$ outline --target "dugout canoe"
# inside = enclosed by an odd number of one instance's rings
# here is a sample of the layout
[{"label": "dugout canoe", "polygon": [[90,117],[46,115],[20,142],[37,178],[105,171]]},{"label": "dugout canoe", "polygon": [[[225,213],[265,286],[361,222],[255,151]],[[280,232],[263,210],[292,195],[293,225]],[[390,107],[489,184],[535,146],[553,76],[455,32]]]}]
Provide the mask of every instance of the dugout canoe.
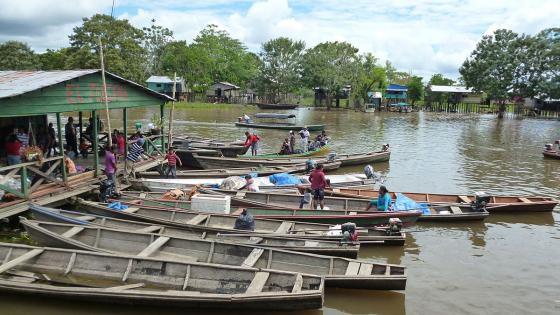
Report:
[{"label": "dugout canoe", "polygon": [[[404,224],[413,224],[416,220],[423,221],[460,221],[483,220],[488,216],[488,211],[476,211],[469,205],[454,204],[450,205],[429,205],[430,215],[412,211],[411,218],[405,217],[410,211],[395,211],[389,212],[365,211],[370,201],[369,199],[336,197],[325,197],[324,204],[331,210],[318,210],[300,209],[296,211],[292,209],[298,209],[302,196],[291,194],[223,190],[200,188],[200,193],[217,194],[226,194],[231,196],[231,202],[235,206],[251,208],[252,215],[281,220],[293,212],[293,220],[300,220],[300,216],[302,221],[332,224],[331,218],[321,219],[324,214],[341,215],[349,215],[353,213],[364,218],[358,222],[352,221],[360,226],[385,225],[391,216],[402,218]],[[369,215],[378,215],[376,219],[367,217]],[[318,216],[317,221],[311,217]],[[273,209],[273,211],[263,211],[267,209]],[[334,212],[336,210],[344,210]]]},{"label": "dugout canoe", "polygon": [[177,155],[180,159],[184,166],[195,168],[199,168],[199,169],[203,168],[199,163],[194,157],[194,154],[197,154],[199,156],[204,156],[219,157],[221,156],[221,152],[215,150],[203,149],[192,149],[180,148],[175,151]]},{"label": "dugout canoe", "polygon": [[[54,223],[25,220],[21,222],[32,238],[42,245],[103,252],[121,255],[132,255],[169,260],[203,262],[213,264],[276,270],[324,276],[326,286],[353,289],[386,290],[404,290],[406,285],[406,270],[405,266],[372,263],[353,259],[309,254],[263,247],[181,237],[177,232],[183,233],[183,231],[171,228],[167,231],[163,230],[156,234],[119,229],[114,229],[97,226]],[[359,274],[359,268],[364,268],[363,272]]]},{"label": "dugout canoe", "polygon": [[547,158],[560,159],[560,152],[556,151],[544,150],[543,152],[543,156]]},{"label": "dugout canoe", "polygon": [[299,107],[299,104],[292,104],[284,103],[276,104],[256,103],[256,106],[260,109],[264,109],[283,110],[290,110],[295,109]]},{"label": "dugout canoe", "polygon": [[[247,168],[214,169],[208,170],[177,170],[177,178],[182,179],[213,178],[226,178],[232,176],[244,176],[248,174],[255,174],[259,177],[280,173],[289,173],[304,172],[307,167],[303,164],[292,166],[251,167]],[[158,172],[152,171],[148,171],[144,172],[138,172],[136,176],[143,178],[160,178],[164,177]]]},{"label": "dugout canoe", "polygon": [[[500,212],[543,212],[552,211],[558,205],[559,201],[551,197],[537,196],[498,196],[490,196],[490,201],[486,207],[487,211],[491,213]],[[456,204],[469,205],[475,200],[476,196],[467,194],[463,195],[410,192],[400,192],[400,193],[417,202],[436,204]],[[355,198],[376,199],[379,191],[367,189],[344,188],[340,188],[334,188],[326,190],[325,193],[332,196]],[[397,192],[392,192],[391,195],[394,201]]]},{"label": "dugout canoe", "polygon": [[171,261],[151,258],[126,255],[117,255],[78,250],[38,247],[16,244],[0,243],[0,258],[3,262],[0,268],[0,291],[15,294],[25,294],[31,297],[43,296],[48,298],[81,300],[96,303],[137,304],[200,308],[287,310],[314,309],[323,307],[324,281],[320,276],[275,270],[237,267],[203,263]]},{"label": "dugout canoe", "polygon": [[[360,247],[358,243],[354,244],[342,244],[336,241],[309,240],[290,238],[283,238],[279,236],[271,235],[260,237],[255,237],[247,233],[231,235],[229,234],[215,233],[208,231],[203,232],[182,230],[177,228],[160,228],[158,234],[165,236],[179,237],[211,242],[218,242],[234,244],[247,245],[277,249],[281,249],[309,253],[328,255],[343,257],[356,258]],[[147,233],[154,233],[155,226],[151,226],[138,230]],[[42,244],[45,246],[59,246],[52,244]],[[99,227],[107,227],[104,225],[99,225]],[[68,223],[55,223],[58,224],[70,224]],[[76,221],[71,224],[80,223]],[[120,229],[125,225],[121,224]]]},{"label": "dugout canoe", "polygon": [[[215,214],[204,214],[204,218],[195,212],[189,212],[173,209],[180,209],[169,205],[163,205],[156,201],[154,205],[138,205],[131,203],[124,203],[139,210],[132,211],[122,211],[111,209],[105,205],[80,199],[74,199],[75,203],[80,212],[84,211],[97,217],[93,219],[96,223],[100,222],[106,217],[148,223],[152,225],[161,225],[202,232],[227,233],[272,234],[283,237],[293,237],[302,239],[319,240],[340,241],[340,236],[332,235],[334,227],[330,225],[298,222],[290,220],[283,221],[255,218],[255,231],[238,230],[233,228],[237,217],[229,215]],[[358,227],[357,231],[359,239],[361,245],[378,245],[403,246],[407,235],[402,232],[390,234],[384,229]],[[35,213],[42,207],[35,205],[31,205],[30,209]],[[149,204],[149,199],[143,201]]]},{"label": "dugout canoe", "polygon": [[235,122],[235,126],[240,127],[246,128],[265,129],[293,130],[300,130],[306,127],[310,131],[321,131],[325,129],[325,124],[317,124],[301,125],[289,123],[275,123],[271,122],[265,123],[266,122],[261,123],[253,122]]},{"label": "dugout canoe", "polygon": [[390,154],[391,154],[390,150],[383,150],[381,151],[373,151],[364,153],[350,154],[338,154],[334,157],[336,161],[341,161],[342,164],[341,167],[347,166],[358,165],[365,165],[375,163],[385,162],[390,160]]},{"label": "dugout canoe", "polygon": [[295,158],[315,156],[322,156],[327,154],[330,150],[330,146],[331,145],[327,144],[323,146],[316,150],[300,153],[286,155],[282,155],[277,153],[271,154],[262,154],[254,156],[242,156],[242,158],[247,159],[266,159],[289,158]]}]

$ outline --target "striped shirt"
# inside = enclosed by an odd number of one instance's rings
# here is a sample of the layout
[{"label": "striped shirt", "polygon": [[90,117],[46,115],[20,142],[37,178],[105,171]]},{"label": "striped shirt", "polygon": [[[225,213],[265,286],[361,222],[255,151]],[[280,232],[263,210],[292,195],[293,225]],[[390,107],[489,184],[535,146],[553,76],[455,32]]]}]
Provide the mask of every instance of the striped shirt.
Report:
[{"label": "striped shirt", "polygon": [[171,166],[176,166],[178,157],[177,156],[174,152],[172,153],[167,153],[166,158],[168,161],[168,165]]},{"label": "striped shirt", "polygon": [[136,143],[134,143],[130,146],[129,151],[127,156],[127,160],[129,160],[135,162],[139,159],[140,156],[143,152],[143,148]]},{"label": "striped shirt", "polygon": [[17,135],[16,135],[18,139],[22,144],[24,148],[27,148],[29,145],[29,136],[25,133],[17,133]]}]

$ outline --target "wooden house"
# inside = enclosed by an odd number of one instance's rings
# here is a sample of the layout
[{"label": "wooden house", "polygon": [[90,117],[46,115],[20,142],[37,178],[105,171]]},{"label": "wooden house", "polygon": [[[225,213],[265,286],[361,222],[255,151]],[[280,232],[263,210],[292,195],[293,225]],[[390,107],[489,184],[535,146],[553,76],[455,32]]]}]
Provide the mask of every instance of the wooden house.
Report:
[{"label": "wooden house", "polygon": [[385,103],[388,105],[396,103],[406,102],[408,98],[408,87],[403,85],[393,84],[389,84],[389,86],[388,86],[383,94],[384,94]]},{"label": "wooden house", "polygon": [[428,94],[440,94],[447,93],[447,104],[481,104],[483,100],[483,94],[475,92],[472,88],[468,88],[464,86],[451,86],[429,85],[427,89]]},{"label": "wooden house", "polygon": [[[173,96],[173,89],[174,83],[172,79],[166,76],[150,76],[146,81],[147,87],[152,90],[169,96]],[[178,76],[175,81],[175,95],[177,100],[182,100],[186,99],[187,95],[190,91],[188,91],[186,84],[184,79]]]},{"label": "wooden house", "polygon": [[218,82],[212,85],[211,85],[206,94],[209,101],[213,102],[217,102],[234,103],[241,95],[241,91],[240,87],[235,85],[228,82]]}]

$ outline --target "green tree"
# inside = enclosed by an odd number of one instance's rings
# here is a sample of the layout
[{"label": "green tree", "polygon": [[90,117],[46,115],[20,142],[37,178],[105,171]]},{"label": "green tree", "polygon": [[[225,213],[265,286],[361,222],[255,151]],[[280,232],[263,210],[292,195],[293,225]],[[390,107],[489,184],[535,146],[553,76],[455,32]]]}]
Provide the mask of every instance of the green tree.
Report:
[{"label": "green tree", "polygon": [[489,98],[498,102],[499,106],[499,117],[503,117],[506,109],[506,101],[513,96],[518,95],[516,74],[518,74],[520,65],[519,35],[509,30],[502,29],[495,31],[493,35],[484,36],[470,56],[463,64],[459,71],[467,87],[471,87],[478,92],[485,92]]},{"label": "green tree", "polygon": [[143,31],[134,27],[126,20],[119,20],[107,15],[97,14],[89,18],[83,18],[83,24],[74,28],[73,33],[69,36],[71,47],[71,52],[67,62],[67,68],[100,68],[99,53],[99,46],[98,42],[100,37],[103,47],[106,70],[119,75],[123,77],[140,83],[144,82],[147,77],[147,72],[145,66],[148,62],[146,49],[143,47],[144,39],[144,35]]},{"label": "green tree", "polygon": [[7,41],[0,44],[0,70],[35,70],[39,67],[38,60],[33,50],[25,43],[16,41]]},{"label": "green tree", "polygon": [[[428,86],[436,85],[445,86],[451,86],[455,84],[455,81],[449,78],[444,77],[443,74],[433,74],[428,83]],[[450,93],[443,93],[439,92],[435,93],[427,90],[425,92],[425,99],[429,102],[436,102],[441,104],[447,101]]]},{"label": "green tree", "polygon": [[362,107],[361,100],[365,103],[369,100],[368,92],[382,92],[387,86],[387,79],[386,68],[377,64],[378,59],[372,53],[368,53],[360,56],[359,74],[357,78],[357,82],[354,84],[355,88],[353,89],[355,100],[355,107]]},{"label": "green tree", "polygon": [[71,52],[70,48],[62,48],[58,50],[47,49],[47,51],[43,53],[38,55],[41,67],[41,70],[60,70],[67,69],[68,59]]},{"label": "green tree", "polygon": [[415,102],[416,102],[423,99],[424,93],[424,86],[422,82],[423,77],[416,76],[412,76],[409,81],[408,86],[408,97],[411,101],[412,106],[414,106]]},{"label": "green tree", "polygon": [[173,32],[167,28],[155,24],[156,20],[153,18],[151,27],[145,27],[142,29],[144,33],[144,47],[147,52],[147,72],[150,74],[163,74],[162,59],[166,46],[173,41]]},{"label": "green tree", "polygon": [[259,82],[261,82],[264,90],[272,99],[274,103],[286,98],[288,94],[296,91],[301,83],[301,79],[302,67],[305,44],[303,41],[297,41],[284,37],[280,37],[268,41],[262,44],[260,55],[261,61],[259,76]]},{"label": "green tree", "polygon": [[536,63],[542,66],[541,71],[537,76],[536,89],[540,97],[558,99],[560,98],[560,28],[551,28],[541,31],[535,38],[535,50],[540,49],[540,57]]},{"label": "green tree", "polygon": [[357,81],[359,62],[358,49],[346,42],[323,42],[306,51],[304,58],[303,76],[308,87],[320,87],[324,89],[328,108],[331,107],[333,98],[342,93],[344,87]]}]

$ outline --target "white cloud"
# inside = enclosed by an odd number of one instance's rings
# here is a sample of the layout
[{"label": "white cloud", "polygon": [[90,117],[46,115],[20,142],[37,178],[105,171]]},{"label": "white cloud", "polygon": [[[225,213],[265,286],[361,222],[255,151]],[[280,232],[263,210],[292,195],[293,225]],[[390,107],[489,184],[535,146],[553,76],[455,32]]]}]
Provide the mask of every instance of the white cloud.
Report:
[{"label": "white cloud", "polygon": [[[542,0],[537,3],[529,0],[510,1],[506,0],[421,0],[411,1],[403,0],[381,1],[357,0],[348,1],[336,0],[266,0],[256,1],[240,0],[218,1],[194,0],[173,0],[147,1],[117,0],[117,12],[122,12],[119,17],[129,19],[134,26],[149,26],[153,17],[157,23],[173,30],[177,39],[191,41],[206,24],[216,24],[243,42],[253,51],[257,51],[263,41],[280,36],[285,36],[306,41],[308,48],[322,41],[346,40],[364,52],[371,52],[383,60],[390,59],[398,69],[425,76],[440,72],[455,78],[458,74],[457,70],[482,36],[499,28],[508,28],[520,33],[535,33],[545,28],[558,26],[557,12],[560,12],[560,0]],[[67,38],[73,26],[79,24],[82,16],[90,16],[95,13],[110,11],[111,1],[61,1],[47,0],[13,4],[10,0],[0,0],[0,5],[10,10],[0,12],[0,25],[33,25],[32,29],[0,29],[0,40],[15,39],[28,41],[38,51],[47,47],[56,48],[67,45]]]}]

